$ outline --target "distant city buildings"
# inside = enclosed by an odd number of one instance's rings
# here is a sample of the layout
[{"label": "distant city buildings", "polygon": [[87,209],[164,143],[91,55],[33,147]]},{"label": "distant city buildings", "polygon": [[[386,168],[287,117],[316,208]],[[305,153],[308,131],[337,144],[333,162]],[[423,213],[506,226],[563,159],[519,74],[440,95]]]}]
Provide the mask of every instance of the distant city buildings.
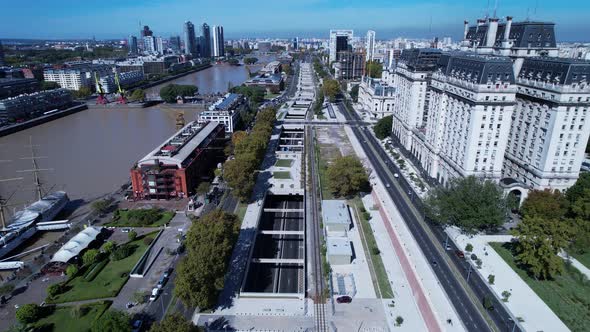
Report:
[{"label": "distant city buildings", "polygon": [[5,65],[5,56],[3,48],[1,41],[0,42],[0,67]]},{"label": "distant city buildings", "polygon": [[137,37],[132,35],[131,37],[130,35],[128,42],[129,48],[129,52],[131,55],[135,55],[139,54],[138,42]]},{"label": "distant city buildings", "polygon": [[216,57],[221,57],[225,56],[225,48],[223,28],[222,26],[213,26],[213,56]]},{"label": "distant city buildings", "polygon": [[271,42],[263,41],[259,42],[258,41],[257,48],[258,46],[258,51],[262,53],[267,53],[271,51],[271,46],[272,46]]},{"label": "distant city buildings", "polygon": [[207,23],[203,23],[201,26],[200,45],[200,57],[206,58],[210,58],[212,54],[211,51],[211,34],[209,25]]},{"label": "distant city buildings", "polygon": [[176,53],[180,53],[181,51],[181,40],[180,36],[171,36],[169,42],[169,46],[172,51]]},{"label": "distant city buildings", "polygon": [[329,43],[329,64],[337,60],[337,53],[344,51],[348,51],[352,49],[351,45],[349,44],[352,40],[353,36],[353,30],[330,30]]},{"label": "distant city buildings", "polygon": [[197,48],[197,44],[195,32],[195,28],[192,22],[188,21],[184,23],[184,53],[186,54],[190,54],[194,56],[198,56]]},{"label": "distant city buildings", "polygon": [[369,61],[373,61],[375,53],[375,31],[369,30],[367,33],[366,38],[366,42],[365,46],[366,50],[366,60]]},{"label": "distant city buildings", "polygon": [[348,80],[360,79],[365,73],[366,62],[365,53],[363,52],[346,51],[342,51],[337,53],[337,61],[332,65],[335,70],[335,77],[339,79]]}]

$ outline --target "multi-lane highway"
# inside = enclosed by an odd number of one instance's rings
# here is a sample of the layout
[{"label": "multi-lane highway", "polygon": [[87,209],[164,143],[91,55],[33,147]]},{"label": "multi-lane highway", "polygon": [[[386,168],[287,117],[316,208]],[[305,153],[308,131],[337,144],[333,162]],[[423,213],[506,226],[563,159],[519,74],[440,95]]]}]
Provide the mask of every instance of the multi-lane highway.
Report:
[{"label": "multi-lane highway", "polygon": [[[467,329],[471,331],[490,331],[491,327],[482,315],[481,302],[486,295],[494,302],[494,310],[485,313],[493,320],[496,329],[503,331],[513,331],[514,323],[510,315],[496,299],[480,277],[475,273],[471,274],[468,285],[469,290],[465,290],[468,263],[454,255],[455,248],[445,251],[442,244],[446,238],[443,230],[439,227],[426,222],[423,216],[421,202],[411,187],[403,177],[395,178],[394,173],[401,173],[394,164],[388,161],[389,159],[373,135],[367,132],[368,128],[351,127],[355,135],[362,144],[364,150],[380,179],[387,184],[386,190],[395,203],[399,211],[426,257],[430,262],[437,277]],[[360,118],[355,112],[351,112],[340,102],[338,106],[349,122],[359,122]]]}]

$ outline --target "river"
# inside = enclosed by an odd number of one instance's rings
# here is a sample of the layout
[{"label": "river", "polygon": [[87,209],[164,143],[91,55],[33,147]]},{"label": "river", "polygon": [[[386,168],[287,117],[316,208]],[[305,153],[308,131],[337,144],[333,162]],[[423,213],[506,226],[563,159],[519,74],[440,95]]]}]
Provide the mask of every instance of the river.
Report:
[{"label": "river", "polygon": [[[175,119],[178,112],[183,112],[186,122],[196,120],[197,110],[191,109],[174,110],[173,105],[157,106],[145,109],[111,106],[104,108],[93,108],[0,138],[0,179],[23,177],[20,181],[0,182],[0,194],[4,199],[13,195],[8,204],[17,204],[8,208],[9,213],[34,199],[33,175],[29,172],[19,172],[19,170],[29,170],[33,167],[30,159],[20,159],[30,157],[29,139],[32,137],[35,153],[39,157],[38,162],[40,168],[49,169],[40,173],[44,190],[66,190],[71,199],[81,199],[90,200],[115,190],[128,180],[129,171],[133,164],[176,131]],[[230,81],[233,86],[240,85],[248,78],[248,70],[243,66],[216,65],[212,67],[148,89],[148,93],[157,93],[161,87],[169,83],[198,85],[201,94],[225,92]],[[250,69],[255,72],[261,66],[257,66]]]}]

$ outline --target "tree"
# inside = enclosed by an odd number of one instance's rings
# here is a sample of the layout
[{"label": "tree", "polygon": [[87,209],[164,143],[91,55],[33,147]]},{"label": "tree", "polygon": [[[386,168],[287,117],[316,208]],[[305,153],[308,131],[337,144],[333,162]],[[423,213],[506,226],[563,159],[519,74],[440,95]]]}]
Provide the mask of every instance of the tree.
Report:
[{"label": "tree", "polygon": [[64,285],[61,283],[55,283],[57,284],[53,284],[48,287],[47,288],[47,293],[49,297],[53,298],[58,295],[64,292]]},{"label": "tree", "polygon": [[244,61],[244,64],[251,65],[256,63],[257,61],[258,63],[258,58],[254,57],[245,57],[243,61]]},{"label": "tree", "polygon": [[536,216],[542,217],[548,219],[560,219],[564,217],[568,210],[568,202],[565,196],[558,190],[553,191],[547,189],[547,190],[530,190],[528,196],[521,206],[521,212],[525,217],[527,216],[531,217]]},{"label": "tree", "polygon": [[239,230],[239,222],[237,216],[226,213],[221,210],[214,210],[201,217],[199,221],[191,225],[186,238],[187,255],[178,266],[174,292],[185,304],[203,309],[210,308],[216,303],[219,291],[223,288],[225,274]]},{"label": "tree", "polygon": [[590,189],[590,175],[589,171],[584,173],[581,173],[578,179],[575,184],[566,191],[566,197],[570,203],[573,203],[583,196],[586,189]]},{"label": "tree", "polygon": [[521,223],[512,231],[513,235],[519,240],[516,244],[516,260],[530,272],[536,278],[549,279],[559,274],[563,271],[563,260],[557,255],[561,249],[566,248],[571,238],[571,226],[566,222],[553,219],[548,219],[538,216],[525,216]]},{"label": "tree", "polygon": [[404,320],[402,316],[397,316],[395,322],[396,320],[396,325],[399,326],[401,326],[403,324]]},{"label": "tree", "polygon": [[381,78],[383,68],[382,64],[376,61],[368,61],[366,64],[366,71],[368,76],[372,78]]},{"label": "tree", "polygon": [[41,81],[40,83],[40,87],[43,91],[56,89],[60,88],[60,87],[59,83],[51,81]]},{"label": "tree", "polygon": [[104,199],[102,200],[98,200],[93,202],[91,207],[94,212],[97,213],[103,214],[108,212],[110,205],[110,201],[108,200]]},{"label": "tree", "polygon": [[133,230],[131,230],[128,234],[128,239],[129,241],[133,241],[135,240],[137,236],[137,232]]},{"label": "tree", "polygon": [[231,65],[237,66],[238,64],[239,66],[239,60],[235,58],[230,58],[227,62]]},{"label": "tree", "polygon": [[102,246],[102,250],[108,255],[109,255],[115,250],[117,246],[115,242],[112,241],[108,241]]},{"label": "tree", "polygon": [[345,156],[336,158],[327,170],[328,185],[331,191],[338,196],[348,197],[368,188],[369,184],[367,174],[360,161],[355,156]]},{"label": "tree", "polygon": [[474,233],[484,230],[493,230],[502,225],[505,220],[508,209],[507,202],[502,189],[495,183],[491,181],[479,179],[473,176],[462,178],[458,178],[451,180],[448,186],[440,186],[433,188],[425,201],[426,211],[428,218],[440,224],[457,226],[467,233]]},{"label": "tree", "polygon": [[466,248],[465,246],[465,251],[470,252],[474,251],[473,250],[473,245],[471,243],[467,243]]},{"label": "tree", "polygon": [[476,261],[477,268],[480,269],[481,269],[482,265],[482,263],[483,263],[481,259],[478,258]]},{"label": "tree", "polygon": [[245,131],[236,131],[232,134],[231,141],[234,146],[248,137],[248,133]]},{"label": "tree", "polygon": [[41,308],[36,304],[26,304],[22,305],[17,309],[16,314],[16,318],[19,323],[24,324],[29,324],[37,321],[41,313]]},{"label": "tree", "polygon": [[243,158],[230,160],[224,164],[224,178],[232,189],[232,194],[243,202],[249,199],[255,183],[255,175],[249,163]]},{"label": "tree", "polygon": [[391,115],[384,117],[377,122],[373,129],[377,138],[380,139],[385,139],[385,138],[390,136],[392,131],[392,115]]},{"label": "tree", "polygon": [[571,206],[571,211],[574,216],[586,220],[590,220],[590,188],[586,188],[583,192],[582,196],[578,197]]},{"label": "tree", "polygon": [[359,88],[359,84],[354,84],[356,85],[353,85],[350,91],[350,95],[352,99],[354,102],[358,102]]},{"label": "tree", "polygon": [[488,276],[488,280],[489,284],[493,285],[495,281],[495,275],[491,274],[489,275]]},{"label": "tree", "polygon": [[66,274],[70,279],[77,275],[77,274],[79,270],[78,266],[74,264],[71,264],[67,266],[66,270]]},{"label": "tree", "polygon": [[89,87],[83,86],[78,90],[74,90],[73,92],[73,96],[78,99],[84,99],[92,95],[92,92]]},{"label": "tree", "polygon": [[193,85],[185,85],[169,84],[160,89],[160,97],[166,102],[170,103],[174,103],[179,96],[182,97],[193,96],[198,92],[198,88]]},{"label": "tree", "polygon": [[144,101],[146,97],[146,94],[144,90],[139,88],[134,90],[129,99],[132,101]]},{"label": "tree", "polygon": [[322,89],[325,96],[329,97],[329,99],[332,103],[335,99],[335,97],[340,91],[340,87],[338,81],[330,79],[324,79]]},{"label": "tree", "polygon": [[89,249],[83,254],[82,259],[84,265],[88,266],[92,264],[97,260],[99,253],[100,252],[96,249]]},{"label": "tree", "polygon": [[127,314],[121,311],[115,310],[110,310],[106,312],[96,320],[95,320],[91,326],[91,332],[131,332],[130,318]]},{"label": "tree", "polygon": [[580,254],[584,254],[590,251],[590,222],[588,222],[588,219],[577,219],[572,221],[572,225],[573,239],[569,247],[576,253]]},{"label": "tree", "polygon": [[200,183],[196,189],[196,193],[199,194],[205,194],[209,191],[210,185],[210,183],[205,181],[204,181]]},{"label": "tree", "polygon": [[149,331],[150,332],[196,332],[197,330],[196,326],[195,326],[183,316],[177,313],[172,314],[164,316],[166,317],[161,321],[153,324]]}]

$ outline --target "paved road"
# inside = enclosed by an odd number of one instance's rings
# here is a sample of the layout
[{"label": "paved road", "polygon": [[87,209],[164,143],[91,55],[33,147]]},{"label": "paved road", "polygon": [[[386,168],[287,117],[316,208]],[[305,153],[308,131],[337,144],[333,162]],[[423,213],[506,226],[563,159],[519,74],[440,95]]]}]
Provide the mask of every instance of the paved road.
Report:
[{"label": "paved road", "polygon": [[[443,254],[442,246],[446,239],[446,235],[440,227],[418,220],[423,217],[422,212],[422,203],[403,177],[393,178],[393,172],[401,173],[396,166],[389,162],[385,164],[382,160],[390,160],[373,135],[364,132],[369,128],[363,130],[353,127],[351,128],[360,141],[369,144],[363,144],[364,149],[379,176],[385,183],[389,183],[388,193],[392,198],[428,260],[437,262],[434,271],[462,320],[469,331],[489,331],[490,328],[475,305],[471,300],[458,278],[453,272],[446,261],[451,261],[455,270],[460,272],[465,283],[467,275],[466,269],[468,263],[453,254],[456,249],[450,241],[451,249]],[[498,301],[481,278],[476,273],[472,273],[468,284],[479,301],[486,295],[492,297],[494,304],[494,310],[487,312],[500,331],[512,331],[514,324],[510,315]],[[346,109],[340,102],[339,107],[348,120],[354,120]],[[427,231],[433,232],[438,243],[433,242]],[[358,115],[354,113],[355,120],[359,120]],[[518,326],[513,331],[519,331]]]}]

